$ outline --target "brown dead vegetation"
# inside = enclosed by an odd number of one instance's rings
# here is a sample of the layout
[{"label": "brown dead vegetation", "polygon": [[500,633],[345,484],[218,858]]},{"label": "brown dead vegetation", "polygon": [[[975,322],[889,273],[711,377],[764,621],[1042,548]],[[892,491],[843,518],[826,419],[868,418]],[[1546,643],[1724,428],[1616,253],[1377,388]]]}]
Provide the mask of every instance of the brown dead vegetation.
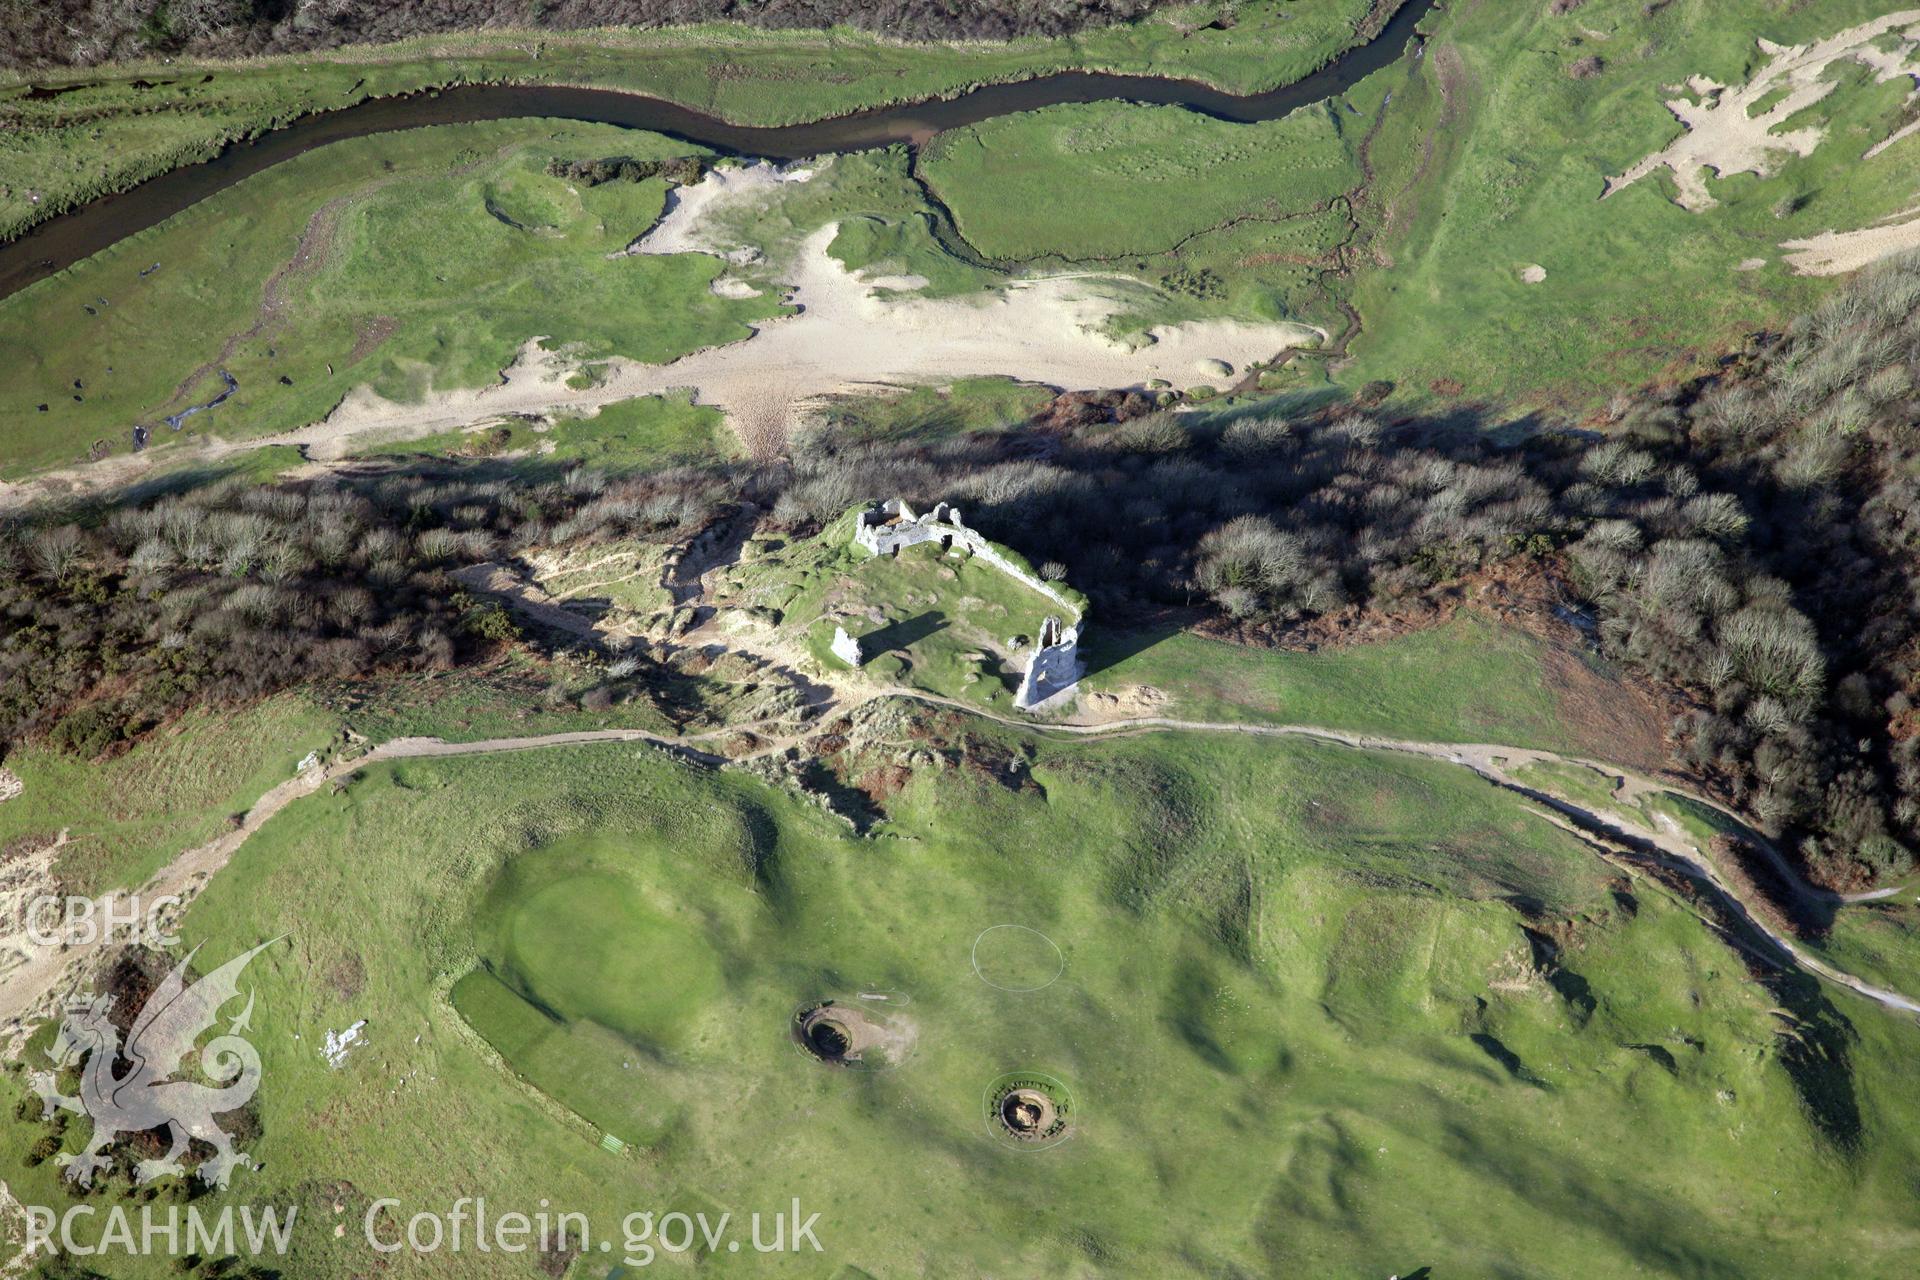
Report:
[{"label": "brown dead vegetation", "polygon": [[381,315],[368,318],[358,326],[355,342],[345,363],[349,367],[366,358],[398,328],[398,321],[393,317]]},{"label": "brown dead vegetation", "polygon": [[1777,932],[1804,941],[1822,931],[1802,913],[1797,913],[1787,905],[1797,900],[1766,859],[1758,856],[1742,841],[1726,835],[1715,835],[1709,845],[1715,866],[1732,891],[1757,918]]}]

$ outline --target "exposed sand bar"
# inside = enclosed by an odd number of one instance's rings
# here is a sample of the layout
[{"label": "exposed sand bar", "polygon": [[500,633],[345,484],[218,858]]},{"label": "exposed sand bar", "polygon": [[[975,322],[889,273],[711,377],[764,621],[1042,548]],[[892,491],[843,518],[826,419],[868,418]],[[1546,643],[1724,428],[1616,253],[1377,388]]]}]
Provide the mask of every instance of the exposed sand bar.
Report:
[{"label": "exposed sand bar", "polygon": [[[610,403],[680,390],[719,410],[755,456],[778,455],[791,428],[822,398],[842,393],[949,383],[966,377],[1003,376],[1069,391],[1138,388],[1157,380],[1180,390],[1222,383],[1286,350],[1326,339],[1324,331],[1301,323],[1210,320],[1154,327],[1133,345],[1108,336],[1109,322],[1145,289],[1127,277],[1098,273],[1014,279],[967,297],[913,297],[924,279],[853,272],[828,252],[839,225],[822,225],[772,265],[755,248],[726,243],[723,213],[746,202],[774,201],[815,170],[762,163],[712,169],[700,182],[675,191],[660,222],[622,253],[710,253],[745,269],[764,287],[777,280],[798,313],[762,322],[746,338],[657,365],[617,357],[592,363],[592,385],[570,386],[582,363],[565,352],[547,351],[533,334],[494,385],[433,391],[413,404],[387,400],[363,384],[321,422],[275,435],[230,441],[211,436],[196,446],[119,457],[0,486],[0,509],[45,495],[89,491],[132,482],[162,464],[209,463],[242,451],[273,445],[299,446],[321,467],[351,456],[365,443],[422,438],[512,416],[591,415]],[[752,296],[756,283],[728,274],[713,285],[722,296]]]},{"label": "exposed sand bar", "polygon": [[606,403],[682,389],[721,409],[746,446],[758,456],[776,454],[805,407],[827,395],[875,387],[941,384],[969,376],[1000,375],[1070,390],[1139,387],[1156,378],[1183,390],[1221,379],[1201,362],[1221,360],[1238,370],[1325,335],[1308,325],[1217,320],[1154,327],[1139,348],[1106,337],[1099,329],[1122,307],[1112,276],[1059,276],[1015,281],[977,298],[926,299],[876,289],[884,283],[850,271],[827,252],[838,230],[831,222],[805,238],[792,267],[791,300],[801,313],[763,323],[749,338],[655,366],[617,358],[603,364],[596,385],[578,390],[566,385],[571,363],[531,344],[496,386],[431,394],[421,403],[397,403],[361,387],[323,422],[280,438],[280,442],[308,444],[315,458],[343,455],[355,437],[377,432],[388,439],[430,435],[500,415],[596,411]]}]

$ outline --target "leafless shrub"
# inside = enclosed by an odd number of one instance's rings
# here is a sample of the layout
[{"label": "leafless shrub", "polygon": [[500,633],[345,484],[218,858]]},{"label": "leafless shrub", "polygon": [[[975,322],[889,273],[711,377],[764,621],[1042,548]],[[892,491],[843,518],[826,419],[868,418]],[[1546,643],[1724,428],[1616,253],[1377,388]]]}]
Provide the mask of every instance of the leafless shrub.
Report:
[{"label": "leafless shrub", "polygon": [[80,562],[83,552],[82,534],[77,526],[69,524],[36,532],[28,543],[33,565],[43,577],[54,580],[64,579]]}]

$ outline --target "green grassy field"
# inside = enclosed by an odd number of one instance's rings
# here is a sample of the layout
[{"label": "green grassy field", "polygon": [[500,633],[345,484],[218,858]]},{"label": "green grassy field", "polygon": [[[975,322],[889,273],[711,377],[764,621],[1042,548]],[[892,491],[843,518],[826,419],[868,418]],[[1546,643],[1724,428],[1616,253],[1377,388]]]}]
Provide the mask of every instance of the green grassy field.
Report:
[{"label": "green grassy field", "polygon": [[[1787,44],[1824,38],[1885,9],[1848,0],[1780,13],[1767,6],[1596,0],[1573,11],[1476,5],[1433,15],[1428,49],[1372,77],[1341,100],[1268,124],[1238,127],[1172,109],[1096,103],[1000,119],[935,139],[924,170],[982,253],[1050,263],[1108,261],[1165,286],[1172,298],[1141,317],[1149,323],[1193,315],[1292,316],[1343,329],[1335,304],[1350,301],[1363,321],[1338,385],[1392,381],[1408,402],[1559,400],[1586,407],[1627,384],[1699,371],[1747,332],[1807,308],[1830,283],[1794,274],[1781,260],[1781,242],[1825,230],[1855,228],[1912,205],[1911,141],[1863,163],[1860,152],[1903,121],[1904,80],[1877,85],[1859,63],[1837,64],[1835,94],[1791,123],[1824,125],[1828,140],[1807,157],[1785,157],[1767,179],[1744,175],[1710,183],[1720,206],[1697,214],[1677,206],[1664,173],[1600,202],[1601,183],[1677,135],[1664,88],[1701,73],[1737,86],[1759,65],[1756,34]],[[1312,387],[1325,376],[1311,363],[1273,381],[1271,391]],[[1530,265],[1546,270],[1539,283],[1522,277]]]},{"label": "green grassy field", "polygon": [[1527,765],[1514,772],[1513,776],[1520,782],[1568,799],[1593,812],[1624,811],[1623,802],[1616,796],[1614,777],[1581,765],[1546,761]]},{"label": "green grassy field", "polygon": [[[810,182],[782,187],[780,200],[735,205],[717,213],[722,238],[765,250],[765,262],[741,269],[698,254],[607,258],[654,222],[665,188],[660,180],[584,187],[544,173],[547,159],[677,155],[679,144],[608,127],[515,122],[447,127],[335,145],[265,173],[0,304],[0,335],[23,355],[0,389],[0,476],[131,449],[128,423],[147,423],[156,450],[216,438],[229,443],[318,421],[359,385],[404,402],[439,389],[488,385],[533,337],[565,355],[580,386],[594,382],[594,360],[611,355],[655,362],[748,335],[747,325],[782,310],[777,287],[797,241],[831,220],[842,224],[831,251],[855,270],[926,278],[928,295],[974,292],[1006,277],[948,256],[926,230],[930,214],[903,149],[837,157]],[[346,447],[355,455],[512,456],[528,471],[579,462],[612,470],[646,469],[732,457],[738,449],[717,412],[676,397],[626,401],[548,429],[516,422],[414,440],[382,438],[376,429]],[[979,377],[948,387],[836,400],[819,416],[850,438],[874,439],[992,429],[1023,420],[1046,402],[1045,390]],[[193,479],[237,470],[264,475],[295,460],[289,450],[200,458],[189,449]],[[217,394],[224,368],[240,390],[172,432],[158,420]],[[721,299],[707,287],[724,270],[759,283],[760,298]],[[1175,291],[1140,291],[1157,319],[1192,306]]]},{"label": "green grassy field", "polygon": [[1361,177],[1352,152],[1362,125],[1337,102],[1309,108],[1272,122],[1244,126],[1210,119],[1181,108],[1103,103],[1063,106],[998,119],[936,136],[922,163],[928,182],[952,210],[960,231],[985,256],[1004,259],[1064,258],[1073,262],[1112,261],[1167,253],[1195,235],[1234,222],[1293,218],[1357,185]]},{"label": "green grassy field", "polygon": [[1322,279],[1350,232],[1346,194],[1364,183],[1357,152],[1380,93],[1365,86],[1348,98],[1298,111],[1278,121],[1252,125],[1227,124],[1177,108],[1118,103],[1064,106],[997,119],[940,135],[928,146],[921,168],[929,186],[951,210],[958,231],[979,254],[1024,272],[1095,270],[1122,273],[1148,286],[1110,326],[1118,333],[1142,332],[1157,325],[1198,319],[1301,320],[1336,332],[1342,326]]},{"label": "green grassy field", "polygon": [[510,864],[492,893],[477,925],[482,963],[566,1022],[592,1022],[656,1056],[683,1049],[688,1027],[708,1009],[724,987],[718,955],[703,944],[708,920],[670,915],[652,905],[665,895],[631,877],[632,849],[625,841],[603,838],[580,847],[556,846]]},{"label": "green grassy field", "polygon": [[933,238],[930,213],[921,208],[917,199],[903,203],[907,212],[892,215],[867,213],[840,217],[840,227],[828,251],[850,269],[876,275],[916,276],[927,282],[920,292],[921,296],[937,297],[969,292],[998,282],[998,274],[952,256]]},{"label": "green grassy field", "polygon": [[[247,974],[264,1071],[253,1151],[266,1165],[228,1195],[304,1207],[287,1273],[318,1280],[365,1271],[359,1219],[375,1196],[399,1197],[405,1214],[483,1191],[495,1213],[548,1201],[587,1213],[607,1232],[631,1209],[773,1210],[800,1196],[827,1252],[796,1261],[796,1274],[1398,1274],[1863,1276],[1895,1270],[1920,1230],[1905,1183],[1914,1156],[1903,1072],[1913,1026],[1855,1002],[1799,1004],[1851,1027],[1823,1082],[1858,1110],[1844,1146],[1812,1124],[1781,1056],[1775,997],[1746,981],[1740,958],[1654,889],[1625,883],[1573,841],[1450,766],[1321,747],[1180,735],[1097,744],[1033,744],[974,724],[974,750],[1010,750],[1029,762],[1011,784],[970,769],[922,770],[891,803],[891,821],[863,840],[792,795],[626,746],[375,766],[345,792],[300,800],[260,834],[194,906],[185,931],[214,960],[286,931]],[[848,1072],[809,1060],[786,1035],[797,1007],[885,991],[916,1037],[893,1070]],[[1010,1150],[987,1129],[982,1090],[1003,1072],[1044,1071],[1073,1091],[1074,1134],[1046,1152]],[[974,976],[980,933],[1007,922],[1045,932],[1065,966],[1044,990],[1010,994]],[[44,1127],[8,1119],[6,1181],[24,1203],[60,1203],[51,1163],[22,1168],[17,1155]],[[322,1034],[365,1017],[367,1041],[336,1071],[320,1060]],[[407,1274],[471,1276],[471,1257],[408,1258]],[[1535,969],[1523,923],[1559,939],[1558,968]],[[538,1276],[532,1259],[493,1258],[487,1274]],[[114,1277],[172,1274],[157,1266],[93,1260]],[[987,940],[986,971],[1004,976],[1023,959],[1000,951]],[[726,1275],[765,1265],[721,1253],[702,1264]]]},{"label": "green grassy field", "polygon": [[[1885,898],[1836,905],[1777,903],[1814,926],[1800,935],[1801,944],[1850,974],[1899,992],[1920,988],[1920,902],[1909,886]],[[1722,834],[1753,844],[1765,839],[1729,815],[1689,797],[1666,791],[1643,792],[1631,805],[1615,795],[1612,776],[1574,763],[1538,762],[1515,771],[1516,780],[1572,802],[1604,818],[1611,813],[1654,828],[1665,826],[1688,838],[1701,858],[1718,863],[1711,841]],[[1752,879],[1751,870],[1740,878]]]},{"label": "green grassy field", "polygon": [[1465,610],[1443,625],[1380,641],[1311,653],[1253,649],[1182,632],[1161,636],[1090,628],[1083,650],[1089,671],[1081,686],[1091,695],[1124,699],[1134,714],[1161,714],[1196,721],[1316,725],[1404,739],[1491,743],[1540,748],[1658,767],[1661,749],[1612,673],[1591,667],[1586,658]]},{"label": "green grassy field", "polygon": [[[665,187],[660,179],[586,187],[544,173],[549,158],[662,157],[687,153],[682,144],[610,127],[527,121],[431,129],[340,143],[279,166],[0,304],[0,344],[15,352],[0,413],[0,469],[9,474],[84,457],[95,440],[114,453],[130,448],[129,425],[147,422],[158,445],[208,432],[236,439],[315,422],[362,382],[388,397],[413,399],[434,387],[486,385],[535,336],[581,363],[614,354],[656,362],[748,335],[747,323],[779,311],[778,299],[722,300],[706,288],[722,265],[698,255],[607,257],[644,231],[659,214]],[[570,431],[581,457],[597,451],[591,436],[653,430],[640,410],[622,409],[596,430]],[[170,431],[157,419],[212,398],[223,368],[240,384],[232,399]]]},{"label": "green grassy field", "polygon": [[609,404],[591,417],[562,418],[549,429],[516,420],[473,431],[455,431],[422,438],[370,442],[353,450],[354,456],[432,457],[469,459],[502,458],[535,471],[580,464],[611,472],[646,471],[708,463],[737,455],[740,446],[716,408],[694,405],[685,394],[669,397],[646,397]]},{"label": "green grassy field", "polygon": [[1757,844],[1765,838],[1729,814],[1689,796],[1670,791],[1650,790],[1632,796],[1617,787],[1621,776],[1609,769],[1598,769],[1570,762],[1538,761],[1512,771],[1516,781],[1574,803],[1604,818],[1610,814],[1652,829],[1666,828],[1687,839],[1702,858],[1712,858],[1711,842],[1715,836],[1726,835]]},{"label": "green grassy field", "polygon": [[850,396],[833,400],[817,415],[820,423],[840,445],[912,440],[937,440],[974,432],[995,430],[1028,421],[1054,397],[1051,389],[998,378],[963,379],[944,387],[916,387],[897,394]]},{"label": "green grassy field", "polygon": [[1000,282],[1001,273],[954,258],[934,240],[930,226],[931,211],[911,172],[911,157],[905,147],[895,147],[828,157],[804,166],[813,174],[807,181],[783,184],[776,198],[724,204],[710,211],[708,224],[719,244],[750,246],[766,254],[767,262],[750,265],[741,274],[767,287],[781,282],[780,272],[792,264],[798,244],[812,232],[832,221],[841,226],[827,250],[849,268],[879,275],[919,275],[928,281],[927,293],[935,297],[970,292]]},{"label": "green grassy field", "polygon": [[[1100,103],[1009,116],[935,138],[922,170],[979,252],[1049,270],[1094,263],[1149,284],[1118,329],[1203,317],[1296,318],[1344,333],[1353,305],[1362,323],[1336,384],[1392,381],[1405,402],[1552,400],[1590,408],[1623,385],[1696,371],[1743,334],[1810,304],[1829,286],[1781,263],[1781,241],[1864,224],[1911,204],[1910,140],[1869,162],[1859,153],[1898,124],[1905,90],[1849,62],[1833,69],[1841,87],[1796,122],[1824,125],[1828,141],[1767,176],[1712,181],[1719,206],[1697,214],[1678,207],[1662,174],[1600,202],[1601,182],[1676,135],[1661,88],[1700,72],[1737,84],[1756,66],[1755,34],[1786,42],[1825,37],[1876,11],[1862,0],[1840,0],[1783,14],[1750,0],[1735,10],[1684,0],[1648,11],[1634,0],[1594,0],[1569,13],[1481,6],[1435,14],[1426,51],[1375,75],[1343,98],[1264,125],[1236,126],[1172,108]],[[729,302],[703,292],[715,265],[702,259],[600,260],[658,211],[657,184],[615,184],[571,194],[537,171],[546,155],[686,150],[615,130],[521,122],[393,135],[329,147],[279,168],[0,306],[0,341],[26,354],[6,379],[0,446],[9,474],[124,445],[129,424],[206,399],[222,344],[260,319],[262,289],[319,208],[335,231],[324,263],[290,277],[285,323],[240,341],[228,360],[243,390],[191,429],[261,431],[314,419],[366,376],[388,393],[486,380],[532,335],[655,359],[734,335],[776,306],[771,297]],[[760,118],[799,118],[876,100],[884,80],[905,97],[978,58],[1004,60],[973,79],[1023,74],[1051,58],[1176,73],[1209,64],[1218,83],[1249,84],[1257,39],[1283,32],[1268,75],[1284,80],[1293,39],[1345,23],[1335,4],[1248,7],[1232,30],[1180,35],[1179,19],[1157,20],[1035,50],[907,47],[734,32],[718,47],[692,32],[554,39],[597,71],[541,71],[574,82],[656,76],[672,97]],[[979,288],[995,276],[940,249],[900,151],[837,160],[831,177],[736,218],[741,233],[777,259],[796,231],[841,219],[834,252],[851,266],[923,275],[936,296]],[[472,55],[453,78],[517,47],[504,33],[407,47],[380,54],[389,76],[427,50]],[[1308,358],[1262,387],[1290,393],[1327,384],[1322,363]],[[141,93],[212,95],[221,75]],[[295,75],[292,67],[266,62],[227,73],[236,79]],[[123,87],[7,106],[29,114]],[[323,78],[356,65],[344,54],[311,64]],[[738,48],[739,63],[714,64],[715,48]]]},{"label": "green grassy field", "polygon": [[176,855],[221,834],[229,818],[245,812],[267,789],[292,776],[303,756],[338,746],[338,720],[297,695],[284,695],[246,709],[196,709],[157,729],[127,752],[104,761],[80,759],[43,744],[29,744],[7,754],[5,765],[25,783],[23,794],[0,806],[0,848],[20,839],[48,839],[67,832],[67,842],[56,857],[55,871],[74,892],[91,894],[136,885]]},{"label": "green grassy field", "polygon": [[1296,81],[1349,45],[1369,6],[1364,0],[1260,0],[1230,6],[1204,1],[1137,23],[1057,40],[907,44],[855,30],[772,32],[721,23],[657,31],[484,31],[328,52],[236,62],[173,60],[49,78],[89,86],[48,100],[25,97],[26,77],[13,71],[0,79],[0,237],[10,236],[46,215],[184,163],[206,159],[224,144],[311,112],[340,108],[373,98],[470,82],[550,83],[620,89],[662,97],[746,124],[781,124],[838,115],[881,104],[950,95],[980,83],[1024,79],[1060,70],[1095,69],[1196,78],[1241,93]]},{"label": "green grassy field", "polygon": [[1810,944],[1817,953],[1867,980],[1897,989],[1910,989],[1920,984],[1920,905],[1916,905],[1916,895],[1909,891],[1890,899],[1841,907],[1835,914],[1827,934]]}]

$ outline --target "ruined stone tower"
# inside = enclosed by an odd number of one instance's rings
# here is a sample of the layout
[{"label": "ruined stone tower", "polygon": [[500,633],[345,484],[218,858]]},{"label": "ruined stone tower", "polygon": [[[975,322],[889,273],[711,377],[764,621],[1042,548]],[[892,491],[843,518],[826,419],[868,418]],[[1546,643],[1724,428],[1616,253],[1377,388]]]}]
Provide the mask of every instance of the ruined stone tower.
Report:
[{"label": "ruined stone tower", "polygon": [[1079,635],[1079,626],[1062,627],[1058,620],[1051,615],[1045,618],[1032,655],[1016,694],[1015,705],[1026,711],[1049,699],[1067,693],[1075,687],[1080,674],[1077,646]]},{"label": "ruined stone tower", "polygon": [[893,555],[903,548],[937,540],[945,548],[960,548],[1059,605],[1066,612],[1067,623],[1050,614],[1045,620],[1015,697],[1015,705],[1024,711],[1072,692],[1079,677],[1078,641],[1085,614],[1081,596],[1070,596],[1034,573],[1018,555],[989,540],[965,525],[959,510],[944,502],[917,516],[903,499],[890,499],[859,513],[855,526],[854,541],[873,555]]}]

